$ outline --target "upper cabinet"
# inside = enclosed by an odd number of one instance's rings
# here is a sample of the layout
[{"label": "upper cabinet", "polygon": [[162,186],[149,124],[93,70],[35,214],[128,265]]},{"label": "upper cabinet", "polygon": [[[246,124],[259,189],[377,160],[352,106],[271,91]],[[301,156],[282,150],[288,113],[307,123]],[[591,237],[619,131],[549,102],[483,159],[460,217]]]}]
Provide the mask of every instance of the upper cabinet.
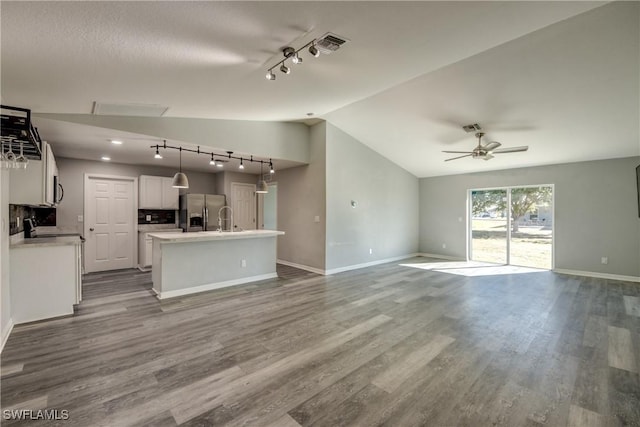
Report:
[{"label": "upper cabinet", "polygon": [[42,144],[42,160],[30,160],[26,169],[10,169],[10,175],[11,181],[9,203],[19,205],[46,206],[56,206],[60,199],[57,195],[59,192],[58,171],[55,159],[49,144],[43,141]]},{"label": "upper cabinet", "polygon": [[178,210],[179,190],[172,187],[172,178],[155,176],[141,175],[139,179],[139,209],[157,209]]}]

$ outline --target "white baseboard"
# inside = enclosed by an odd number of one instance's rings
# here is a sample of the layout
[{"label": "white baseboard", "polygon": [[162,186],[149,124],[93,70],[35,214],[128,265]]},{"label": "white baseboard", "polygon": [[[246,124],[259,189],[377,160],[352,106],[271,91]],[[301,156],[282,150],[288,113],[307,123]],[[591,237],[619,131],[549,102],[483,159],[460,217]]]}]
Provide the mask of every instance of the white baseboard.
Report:
[{"label": "white baseboard", "polygon": [[279,259],[278,258],[277,263],[304,270],[307,271],[318,274],[325,275],[325,270],[305,265],[295,263]]},{"label": "white baseboard", "polygon": [[606,273],[602,273],[586,271],[571,270],[567,269],[553,269],[552,271],[556,273],[572,275],[590,277],[607,279],[623,281],[634,282],[640,283],[640,277],[636,276],[629,276],[613,274]]},{"label": "white baseboard", "polygon": [[365,263],[358,264],[346,266],[328,270],[325,270],[325,275],[331,275],[347,271],[378,265],[401,260],[414,257],[418,255],[417,253],[413,253],[400,256],[378,260]]},{"label": "white baseboard", "polygon": [[423,257],[441,259],[449,260],[454,261],[466,261],[466,258],[463,258],[446,255],[439,254],[423,253],[419,253],[416,255]]},{"label": "white baseboard", "polygon": [[9,318],[9,322],[6,326],[2,332],[1,344],[0,347],[0,353],[2,352],[7,341],[13,329],[14,325],[13,320]]},{"label": "white baseboard", "polygon": [[152,289],[158,299],[162,300],[164,299],[198,293],[233,286],[244,284],[252,282],[277,278],[277,273],[269,273],[267,274],[259,275],[219,282],[201,285],[199,286],[163,292],[159,292],[155,289]]}]

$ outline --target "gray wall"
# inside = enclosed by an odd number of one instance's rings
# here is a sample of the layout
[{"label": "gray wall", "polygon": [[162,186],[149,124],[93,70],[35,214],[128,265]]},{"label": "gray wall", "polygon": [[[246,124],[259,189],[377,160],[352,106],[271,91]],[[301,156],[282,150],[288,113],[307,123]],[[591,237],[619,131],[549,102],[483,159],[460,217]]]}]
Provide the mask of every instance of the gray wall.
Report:
[{"label": "gray wall", "polygon": [[[632,276],[640,276],[640,220],[638,216],[635,169],[640,163],[640,157],[625,158],[506,170],[482,173],[426,178],[420,180],[420,252],[448,255],[462,258],[466,257],[466,227],[467,189],[522,185],[555,184],[555,268]],[[603,256],[609,257],[609,264],[604,265],[599,262]],[[447,249],[442,249],[443,242],[447,245]]]},{"label": "gray wall", "polygon": [[[90,173],[134,177],[141,175],[150,175],[172,177],[176,172],[175,168],[170,168],[154,166],[123,164],[82,160],[66,158],[56,158],[59,173],[60,181],[64,188],[64,198],[57,209],[57,227],[63,227],[76,228],[78,233],[83,233],[83,224],[77,221],[77,215],[83,215],[84,203],[84,173]],[[189,180],[190,187],[188,191],[192,193],[215,193],[216,187],[216,174],[185,171]]]},{"label": "gray wall", "polygon": [[[310,127],[309,165],[277,171],[275,179],[278,184],[278,198],[277,202],[278,218],[278,229],[287,233],[278,238],[278,258],[283,260],[324,270],[325,266],[325,240],[326,228],[325,223],[326,187],[325,182],[326,160],[325,156],[326,124],[322,122]],[[314,222],[314,216],[319,216],[320,222]]]},{"label": "gray wall", "polygon": [[[418,251],[419,202],[419,183],[416,177],[380,155],[333,125],[327,123],[326,148],[326,190],[327,194],[326,269],[328,270],[411,254]],[[356,202],[355,208],[350,205],[352,200]]]},{"label": "gray wall", "polygon": [[0,325],[1,343],[4,343],[11,320],[11,303],[10,292],[9,269],[9,175],[9,171],[4,169],[0,171],[0,222],[1,226],[0,235]]}]

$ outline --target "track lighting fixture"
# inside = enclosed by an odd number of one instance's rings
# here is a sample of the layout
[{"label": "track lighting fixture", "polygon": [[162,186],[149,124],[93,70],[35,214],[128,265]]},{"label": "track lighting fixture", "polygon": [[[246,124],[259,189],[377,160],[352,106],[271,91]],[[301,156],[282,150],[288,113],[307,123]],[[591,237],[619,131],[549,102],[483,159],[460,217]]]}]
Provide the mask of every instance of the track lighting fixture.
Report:
[{"label": "track lighting fixture", "polygon": [[312,43],[308,50],[311,55],[316,58],[320,56],[320,51],[316,48],[315,43]]},{"label": "track lighting fixture", "polygon": [[198,154],[203,154],[209,156],[209,164],[218,168],[223,168],[227,158],[230,160],[239,160],[240,162],[238,168],[241,170],[245,169],[244,162],[245,160],[251,163],[260,163],[261,169],[268,164],[269,165],[271,174],[275,173],[272,159],[264,160],[254,159],[253,155],[246,157],[233,156],[233,151],[227,151],[226,154],[221,154],[213,152],[202,151],[198,145],[197,149],[184,148],[180,146],[175,146],[167,145],[166,140],[163,140],[163,145],[151,145],[150,148],[155,149],[154,159],[162,159],[159,149],[168,149],[179,150],[180,156],[179,172],[175,174],[172,186],[178,188],[188,188],[189,184],[186,176],[181,169],[181,156],[183,151]]},{"label": "track lighting fixture", "polygon": [[282,51],[284,58],[269,68],[265,76],[267,80],[275,80],[276,77],[273,71],[277,66],[281,72],[285,74],[290,74],[291,70],[284,62],[290,58],[293,64],[303,64],[303,58],[299,54],[300,51],[308,47],[309,49],[309,53],[315,57],[317,57],[321,54],[315,45],[316,39],[312,40],[297,50],[292,47],[288,46],[282,49]]}]

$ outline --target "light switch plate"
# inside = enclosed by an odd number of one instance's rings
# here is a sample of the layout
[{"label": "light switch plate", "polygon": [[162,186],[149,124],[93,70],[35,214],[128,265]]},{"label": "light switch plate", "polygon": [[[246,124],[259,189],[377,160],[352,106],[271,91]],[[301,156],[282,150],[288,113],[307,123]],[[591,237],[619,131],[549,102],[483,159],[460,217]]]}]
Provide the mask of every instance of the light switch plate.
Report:
[{"label": "light switch plate", "polygon": [[314,222],[319,223],[320,221],[320,216],[315,216],[314,218]]},{"label": "light switch plate", "polygon": [[83,215],[78,215],[77,217],[77,221],[79,222],[83,222]]}]

